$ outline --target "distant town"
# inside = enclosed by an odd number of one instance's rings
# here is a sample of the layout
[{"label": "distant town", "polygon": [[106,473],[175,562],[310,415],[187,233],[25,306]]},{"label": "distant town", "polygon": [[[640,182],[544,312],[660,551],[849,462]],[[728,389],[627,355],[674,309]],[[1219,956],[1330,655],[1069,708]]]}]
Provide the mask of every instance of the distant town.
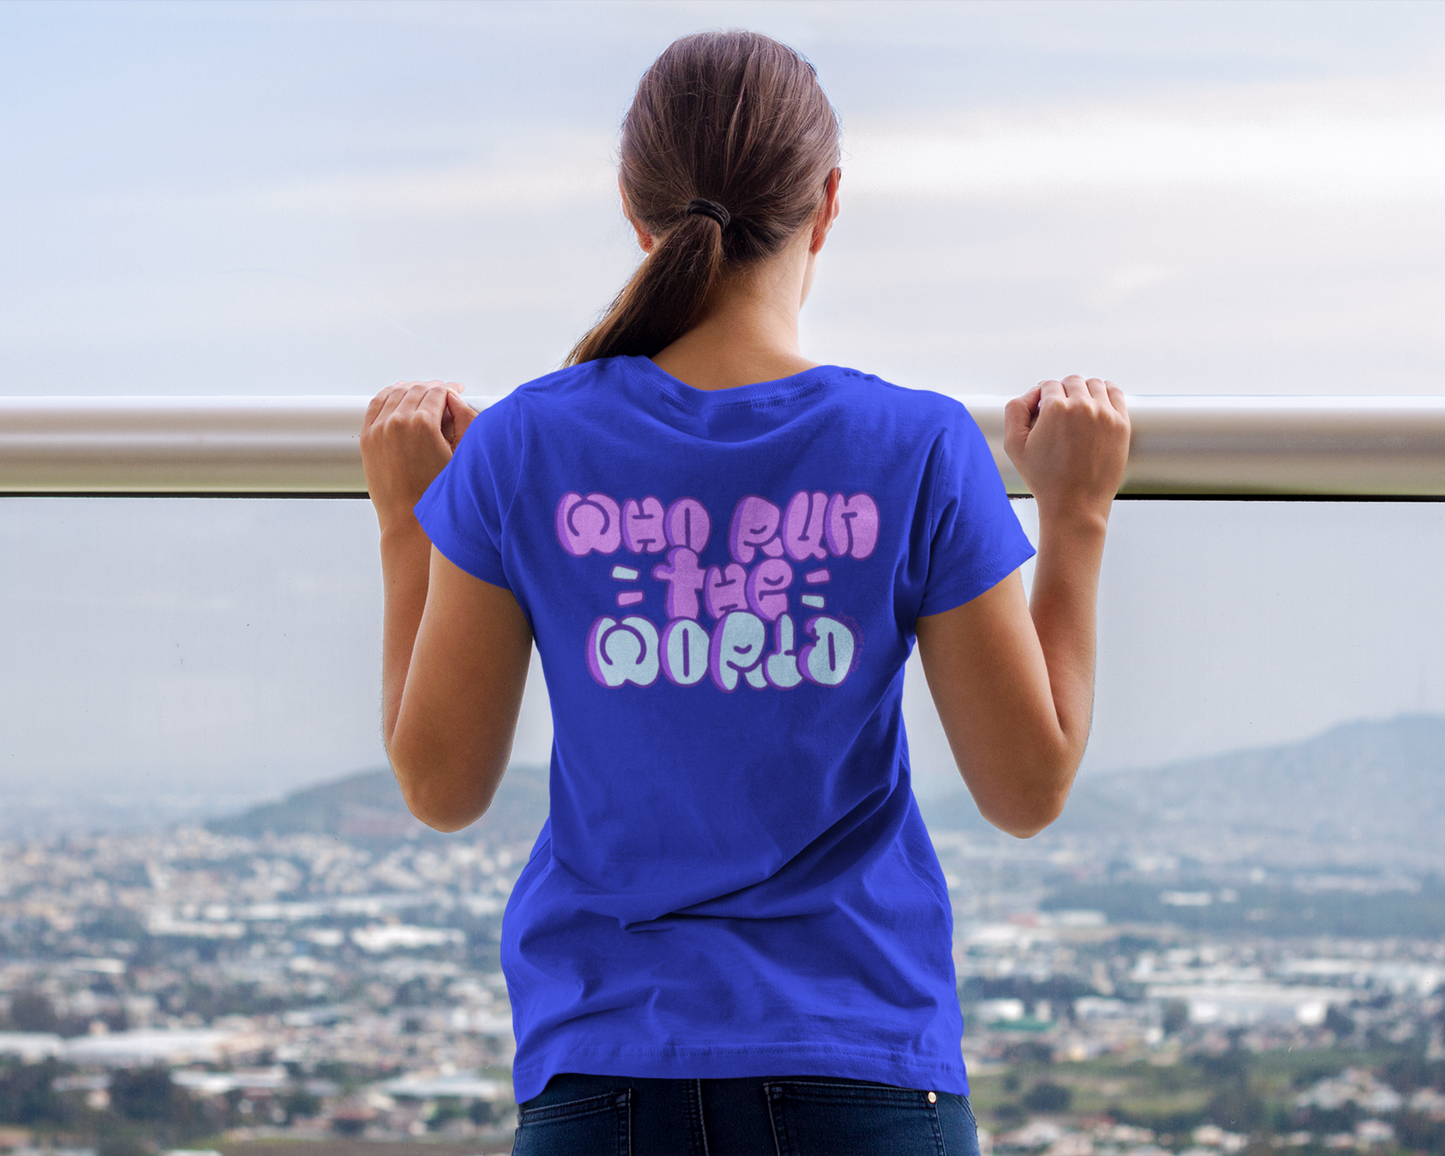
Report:
[{"label": "distant town", "polygon": [[[385,772],[359,777],[208,827],[0,842],[0,1149],[18,1156],[138,1156],[179,1151],[271,1152],[279,1141],[311,1139],[310,1153],[395,1152],[400,1144],[445,1153],[509,1152],[513,1126],[511,1014],[497,955],[502,911],[545,809],[545,773],[526,769],[503,820],[446,838],[422,833],[388,810]],[[1445,1153],[1445,885],[1434,871],[1398,862],[1369,866],[1290,844],[1292,861],[1259,856],[1253,835],[1204,859],[1172,852],[1150,833],[1065,834],[1019,843],[974,826],[949,830],[934,813],[930,823],[954,906],[956,960],[974,1107],[986,1152],[1073,1156],[1289,1152]]]}]

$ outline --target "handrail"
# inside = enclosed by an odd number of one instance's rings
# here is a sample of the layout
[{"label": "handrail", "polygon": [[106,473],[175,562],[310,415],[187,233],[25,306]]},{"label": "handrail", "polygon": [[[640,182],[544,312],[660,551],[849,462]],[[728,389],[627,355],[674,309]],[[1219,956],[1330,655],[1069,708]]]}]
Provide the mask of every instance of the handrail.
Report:
[{"label": "handrail", "polygon": [[[359,454],[359,430],[368,398],[357,396],[230,397],[0,397],[0,494],[362,496],[366,492]],[[1129,401],[1133,430],[1130,460],[1122,495],[1143,497],[1288,498],[1366,497],[1376,499],[1445,498],[1445,396],[1132,396]],[[1028,492],[1002,452],[1004,396],[962,396],[988,439],[1011,494]],[[493,398],[469,398],[472,404],[488,404]]]},{"label": "handrail", "polygon": [[0,493],[130,495],[227,494],[365,495],[358,438],[368,398],[355,396],[78,397],[0,397]]}]

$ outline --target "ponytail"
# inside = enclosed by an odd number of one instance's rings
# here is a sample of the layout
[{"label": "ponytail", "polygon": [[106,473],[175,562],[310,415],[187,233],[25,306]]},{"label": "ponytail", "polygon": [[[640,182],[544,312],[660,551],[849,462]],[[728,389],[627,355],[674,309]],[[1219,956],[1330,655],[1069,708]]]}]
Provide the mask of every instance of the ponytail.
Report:
[{"label": "ponytail", "polygon": [[791,49],[761,34],[736,31],[691,35],[672,43],[645,73],[623,125],[619,179],[633,221],[654,237],[654,246],[600,320],[571,350],[567,365],[618,355],[654,356],[701,322],[714,287],[732,273],[773,255],[811,219],[839,157],[837,120],[810,64]]},{"label": "ponytail", "polygon": [[618,355],[654,356],[699,322],[709,293],[720,278],[723,266],[722,225],[701,213],[693,213],[660,238],[610,306],[602,320],[577,343],[567,360],[568,365]]}]

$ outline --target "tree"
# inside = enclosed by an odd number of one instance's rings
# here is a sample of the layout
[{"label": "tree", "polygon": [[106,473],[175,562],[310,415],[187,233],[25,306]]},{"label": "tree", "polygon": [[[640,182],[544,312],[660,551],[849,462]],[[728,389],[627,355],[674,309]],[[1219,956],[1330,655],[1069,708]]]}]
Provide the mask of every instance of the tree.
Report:
[{"label": "tree", "polygon": [[303,1087],[294,1087],[281,1099],[280,1106],[285,1114],[287,1125],[299,1118],[313,1118],[321,1113],[322,1103],[320,1098]]},{"label": "tree", "polygon": [[116,1071],[112,1078],[110,1092],[112,1106],[122,1115],[131,1120],[150,1122],[170,1119],[178,1100],[187,1099],[184,1093],[173,1084],[169,1072],[163,1067],[156,1066],[148,1068]]},{"label": "tree", "polygon": [[1189,1023],[1189,1011],[1188,1004],[1181,1000],[1172,1000],[1166,1002],[1163,1007],[1163,1017],[1162,1028],[1166,1035],[1175,1035]]},{"label": "tree", "polygon": [[1266,1121],[1268,1113],[1264,1100],[1253,1092],[1250,1079],[1253,1065],[1251,1054],[1239,1045],[1239,1034],[1234,1032],[1230,1050],[1218,1056],[1200,1056],[1194,1060],[1215,1090],[1205,1110],[1205,1117],[1213,1124],[1234,1131],[1250,1131],[1261,1127]]},{"label": "tree", "polygon": [[112,1077],[110,1091],[112,1110],[125,1120],[147,1125],[145,1131],[165,1140],[164,1146],[174,1146],[171,1142],[203,1135],[212,1130],[219,1121],[209,1119],[206,1108],[173,1083],[167,1068],[155,1066],[148,1068],[116,1071]]},{"label": "tree", "polygon": [[44,1123],[65,1124],[75,1116],[75,1106],[54,1090],[53,1083],[62,1070],[58,1062],[51,1058],[40,1063],[0,1069],[0,1122],[12,1124],[31,1125]]},{"label": "tree", "polygon": [[1357,1026],[1355,1020],[1342,1009],[1332,1004],[1327,1009],[1324,1026],[1339,1039],[1345,1039],[1353,1036]]},{"label": "tree", "polygon": [[110,1132],[98,1138],[96,1146],[96,1156],[153,1156],[157,1147],[133,1130],[126,1129]]},{"label": "tree", "polygon": [[484,1099],[477,1099],[472,1102],[468,1110],[468,1115],[474,1125],[483,1126],[490,1125],[498,1122],[499,1116],[493,1103]]},{"label": "tree", "polygon": [[23,1032],[58,1032],[60,1025],[60,1020],[51,1000],[41,992],[29,990],[18,993],[11,999],[10,1020],[16,1029]]},{"label": "tree", "polygon": [[1069,1087],[1046,1081],[1041,1081],[1033,1086],[1022,1098],[1023,1105],[1030,1110],[1046,1112],[1063,1112],[1068,1110],[1072,1102],[1072,1092]]}]

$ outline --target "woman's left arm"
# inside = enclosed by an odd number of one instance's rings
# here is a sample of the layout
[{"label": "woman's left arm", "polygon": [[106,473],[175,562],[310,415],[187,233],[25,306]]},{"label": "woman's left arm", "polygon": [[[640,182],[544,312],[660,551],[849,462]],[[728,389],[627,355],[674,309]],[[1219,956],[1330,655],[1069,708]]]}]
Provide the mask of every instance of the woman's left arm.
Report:
[{"label": "woman's left arm", "polygon": [[507,766],[530,658],[531,630],[511,591],[483,582],[456,566],[433,548],[412,511],[427,487],[445,465],[475,412],[459,399],[461,387],[449,382],[405,383],[379,393],[368,408],[361,441],[368,488],[380,522],[384,593],[383,664],[383,737],[397,781],[412,813],[435,829],[450,831],[466,826],[485,813]]}]

